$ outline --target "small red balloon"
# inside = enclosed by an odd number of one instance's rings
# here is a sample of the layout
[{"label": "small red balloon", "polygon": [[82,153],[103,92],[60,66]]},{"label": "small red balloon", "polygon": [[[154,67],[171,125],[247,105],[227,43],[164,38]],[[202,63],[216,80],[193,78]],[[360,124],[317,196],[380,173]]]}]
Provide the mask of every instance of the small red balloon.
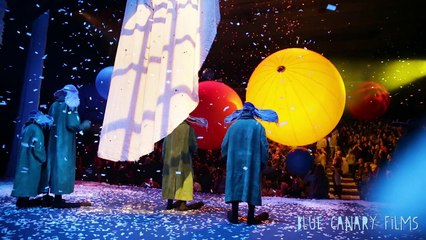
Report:
[{"label": "small red balloon", "polygon": [[225,118],[236,110],[242,108],[242,102],[238,94],[231,88],[224,83],[212,81],[204,81],[199,84],[199,103],[195,110],[189,115],[196,117],[202,117],[208,119],[208,127],[206,128],[193,124],[191,125],[195,130],[197,137],[197,144],[200,149],[211,150],[220,148],[228,127],[224,122]]},{"label": "small red balloon", "polygon": [[358,119],[363,120],[371,120],[376,119],[382,116],[387,110],[389,106],[390,100],[389,93],[383,86],[378,83],[374,82],[363,82],[356,86],[352,93],[348,95],[347,104],[348,109],[352,116]]}]

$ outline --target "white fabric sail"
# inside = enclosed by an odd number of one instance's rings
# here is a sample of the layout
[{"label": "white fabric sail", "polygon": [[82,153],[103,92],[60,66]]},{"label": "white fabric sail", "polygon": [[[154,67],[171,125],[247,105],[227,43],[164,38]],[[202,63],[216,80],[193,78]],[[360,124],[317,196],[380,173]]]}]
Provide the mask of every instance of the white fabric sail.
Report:
[{"label": "white fabric sail", "polygon": [[219,0],[127,0],[125,14],[115,61],[99,145],[98,154],[100,158],[115,161],[136,161],[142,156],[151,153],[155,143],[171,133],[194,110],[198,103],[198,72],[207,55],[215,37],[218,24],[220,20]]}]

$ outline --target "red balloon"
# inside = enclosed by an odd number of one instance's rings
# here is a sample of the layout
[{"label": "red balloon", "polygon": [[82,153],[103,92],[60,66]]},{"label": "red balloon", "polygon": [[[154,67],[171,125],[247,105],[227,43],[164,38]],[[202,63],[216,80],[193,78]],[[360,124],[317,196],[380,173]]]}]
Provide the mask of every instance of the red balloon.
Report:
[{"label": "red balloon", "polygon": [[199,103],[195,110],[189,115],[196,117],[202,117],[208,119],[208,127],[206,128],[193,124],[191,125],[195,130],[197,137],[197,144],[200,149],[211,150],[220,148],[228,126],[225,125],[224,120],[227,116],[231,114],[236,110],[242,108],[242,102],[238,94],[231,88],[224,83],[212,81],[204,81],[199,84]]},{"label": "red balloon", "polygon": [[383,86],[378,83],[374,82],[364,82],[355,87],[352,93],[348,95],[347,104],[348,109],[352,116],[358,119],[363,120],[372,120],[378,118],[384,114],[387,110],[389,106],[390,100],[389,94]]}]

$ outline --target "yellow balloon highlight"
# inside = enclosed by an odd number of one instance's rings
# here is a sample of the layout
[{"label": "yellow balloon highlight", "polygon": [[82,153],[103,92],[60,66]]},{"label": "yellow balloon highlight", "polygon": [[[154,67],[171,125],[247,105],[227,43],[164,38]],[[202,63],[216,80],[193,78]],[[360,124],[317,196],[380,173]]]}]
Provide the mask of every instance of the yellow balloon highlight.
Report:
[{"label": "yellow balloon highlight", "polygon": [[251,75],[247,88],[246,99],[260,109],[273,109],[279,114],[279,124],[261,122],[265,128],[268,138],[279,143],[290,146],[304,146],[315,142],[326,136],[333,130],[340,120],[345,108],[345,87],[342,79],[338,71],[330,61],[318,53],[309,50],[297,48],[289,48],[277,52],[269,56],[260,63]]}]

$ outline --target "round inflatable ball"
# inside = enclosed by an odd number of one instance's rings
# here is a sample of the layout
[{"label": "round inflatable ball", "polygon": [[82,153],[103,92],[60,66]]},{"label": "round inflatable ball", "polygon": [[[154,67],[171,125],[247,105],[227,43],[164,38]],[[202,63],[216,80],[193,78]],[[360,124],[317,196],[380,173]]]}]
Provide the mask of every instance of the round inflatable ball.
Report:
[{"label": "round inflatable ball", "polygon": [[297,48],[289,48],[274,53],[266,58],[256,67],[249,80],[246,97],[246,101],[252,102],[258,109],[271,109],[277,111],[279,118],[279,124],[262,122],[268,138],[281,144],[295,147],[308,145],[316,142],[330,133],[336,126],[342,117],[345,107],[345,87],[342,78],[333,64],[323,56],[313,51]]},{"label": "round inflatable ball", "polygon": [[296,149],[293,149],[287,154],[286,159],[286,166],[287,172],[291,175],[295,176],[304,177],[314,166],[314,161],[313,157],[311,153],[308,149],[304,148],[294,148]]},{"label": "round inflatable ball", "polygon": [[207,119],[208,123],[208,127],[206,128],[193,124],[191,125],[195,130],[197,137],[197,144],[200,149],[211,150],[220,148],[228,127],[224,122],[225,118],[236,110],[242,108],[242,102],[238,94],[231,88],[224,83],[212,81],[204,81],[199,84],[199,104],[196,108],[190,115],[196,117],[202,117]]},{"label": "round inflatable ball", "polygon": [[96,77],[96,89],[98,93],[103,99],[107,99],[111,82],[112,75],[113,71],[113,66],[109,66],[101,70]]},{"label": "round inflatable ball", "polygon": [[355,118],[362,120],[372,120],[376,119],[380,117],[386,112],[388,108],[390,103],[390,99],[388,91],[384,87],[378,83],[374,82],[364,82],[357,85],[348,95],[347,103],[347,107],[351,115]]}]

